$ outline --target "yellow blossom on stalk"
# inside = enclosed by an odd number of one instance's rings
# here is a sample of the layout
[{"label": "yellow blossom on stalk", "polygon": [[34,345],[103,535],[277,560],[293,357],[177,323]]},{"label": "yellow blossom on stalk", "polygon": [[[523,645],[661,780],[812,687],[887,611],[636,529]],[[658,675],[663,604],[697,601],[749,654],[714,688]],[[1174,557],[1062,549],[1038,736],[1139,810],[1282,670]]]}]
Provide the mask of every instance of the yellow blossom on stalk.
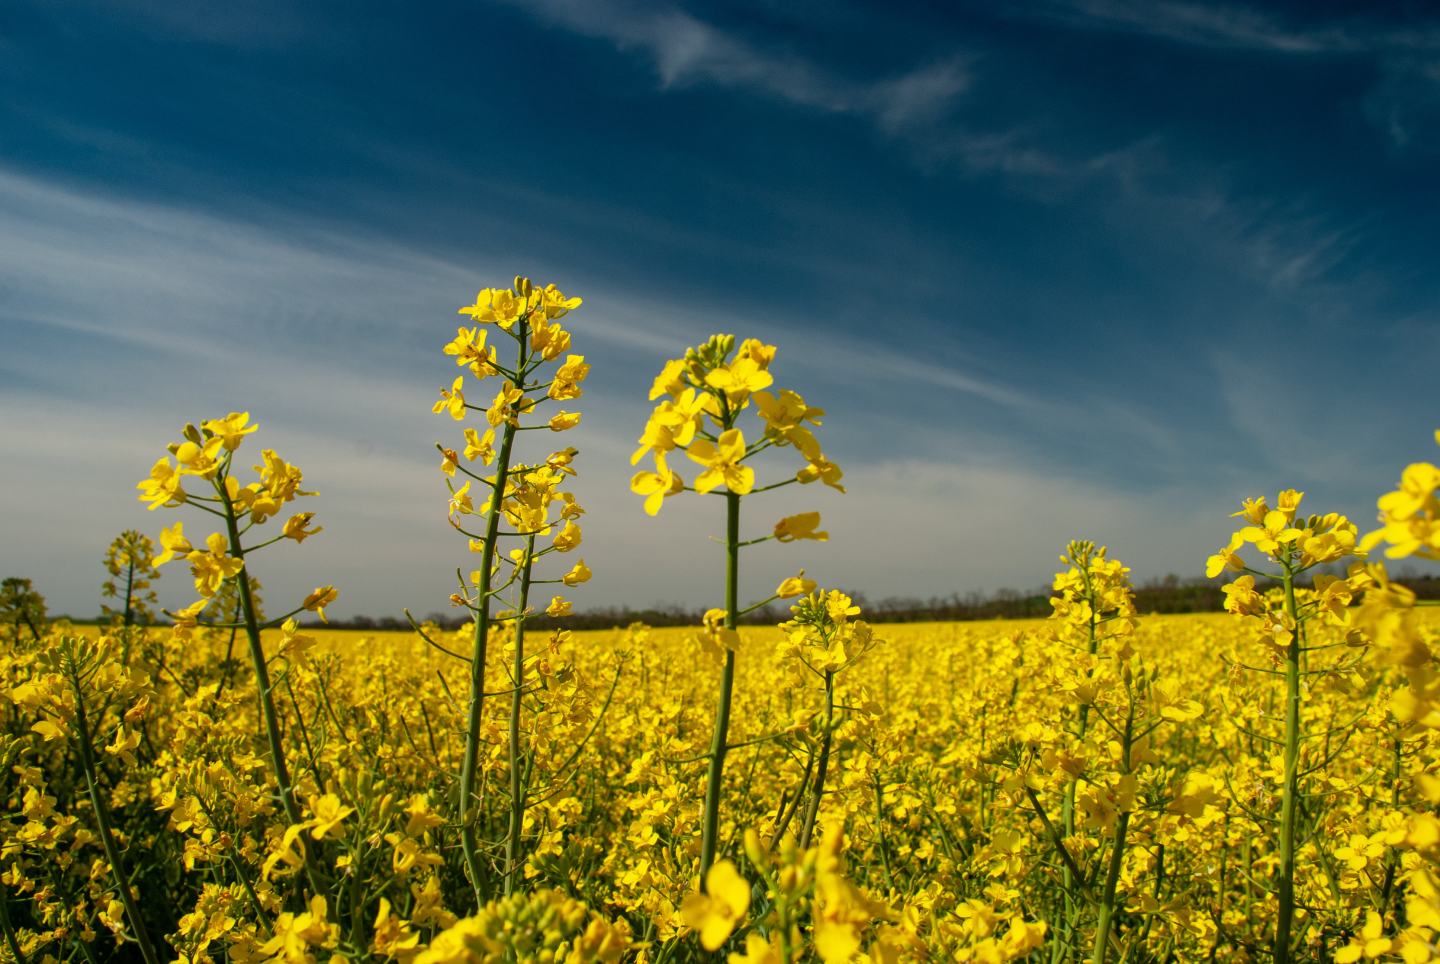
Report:
[{"label": "yellow blossom on stalk", "polygon": [[631,491],[645,497],[644,508],[647,514],[653,516],[657,514],[665,498],[678,494],[684,490],[684,481],[679,475],[671,471],[662,457],[657,459],[656,472],[641,471],[635,474],[631,481]]},{"label": "yellow blossom on stalk", "polygon": [[305,610],[315,612],[322,621],[327,621],[325,616],[324,607],[334,602],[338,597],[338,590],[332,586],[324,586],[317,588],[303,600],[302,606]]},{"label": "yellow blossom on stalk", "polygon": [[457,337],[442,348],[445,354],[456,356],[457,365],[464,367],[468,366],[478,380],[497,373],[495,348],[486,346],[487,331],[480,328],[470,329],[462,327],[457,330]]},{"label": "yellow blossom on stalk", "polygon": [[790,577],[782,581],[775,591],[775,595],[782,599],[791,598],[812,592],[817,585],[815,581],[804,577],[804,569],[800,569],[796,576]]},{"label": "yellow blossom on stalk", "polygon": [[[1366,535],[1361,545],[1362,549],[1369,550],[1383,541],[1389,543],[1385,554],[1390,558],[1418,557],[1440,561],[1440,494],[1440,469],[1430,462],[1418,462],[1406,466],[1396,489],[1381,496],[1377,503],[1382,528]],[[1436,431],[1436,441],[1440,444],[1440,431]]]},{"label": "yellow blossom on stalk", "polygon": [[183,522],[177,520],[173,526],[161,530],[159,540],[163,550],[161,554],[155,557],[154,563],[157,567],[171,561],[177,557],[194,551],[193,547],[183,533]]},{"label": "yellow blossom on stalk", "polygon": [[547,361],[553,360],[568,350],[571,344],[571,334],[560,326],[549,321],[542,314],[538,314],[532,319],[530,341],[531,350]]},{"label": "yellow blossom on stalk", "polygon": [[452,520],[456,514],[465,515],[473,514],[475,510],[469,492],[472,482],[468,480],[458,489],[452,489],[448,513]]},{"label": "yellow blossom on stalk", "polygon": [[525,298],[509,289],[486,288],[477,293],[475,304],[459,308],[459,313],[467,315],[482,323],[493,323],[508,331],[520,318],[529,311],[529,306]]},{"label": "yellow blossom on stalk", "polygon": [[702,627],[694,635],[695,640],[705,652],[717,659],[723,659],[726,652],[733,651],[738,647],[740,639],[738,631],[725,626],[726,613],[724,609],[712,608],[702,616]]},{"label": "yellow blossom on stalk", "polygon": [[545,611],[546,615],[555,618],[564,617],[572,615],[573,611],[572,603],[560,596],[554,596]]},{"label": "yellow blossom on stalk", "polygon": [[740,356],[728,365],[718,367],[710,371],[706,376],[706,384],[724,393],[732,405],[742,402],[750,395],[773,384],[774,379],[753,356]]},{"label": "yellow blossom on stalk", "polygon": [[244,568],[244,560],[230,556],[228,539],[221,533],[213,533],[206,539],[207,551],[191,551],[186,558],[190,562],[196,590],[200,595],[208,598],[215,595],[223,581],[234,576]]},{"label": "yellow blossom on stalk", "polygon": [[584,362],[584,356],[570,355],[556,372],[547,393],[549,398],[560,401],[579,398],[583,393],[580,385],[588,375],[591,367]]},{"label": "yellow blossom on stalk", "polygon": [[581,413],[570,413],[562,410],[555,415],[549,420],[548,425],[551,431],[558,432],[567,430],[573,428],[579,424],[581,420]]},{"label": "yellow blossom on stalk", "polygon": [[201,427],[213,433],[218,438],[225,449],[232,452],[238,448],[245,436],[258,430],[258,425],[249,424],[249,412],[229,413],[223,419],[208,420],[201,423]]},{"label": "yellow blossom on stalk", "polygon": [[519,415],[530,407],[524,403],[524,394],[522,390],[507,382],[499,391],[486,412],[486,420],[493,428],[506,423],[513,423]]},{"label": "yellow blossom on stalk", "polygon": [[1234,533],[1231,537],[1229,543],[1216,554],[1209,557],[1206,564],[1206,578],[1213,578],[1219,575],[1228,568],[1237,571],[1241,571],[1245,568],[1244,563],[1237,552],[1246,544],[1240,533]]},{"label": "yellow blossom on stalk", "polygon": [[332,793],[326,793],[312,803],[312,819],[310,829],[311,836],[317,840],[323,839],[343,821],[354,812],[354,808],[343,805],[338,796]]},{"label": "yellow blossom on stalk", "polygon": [[315,512],[306,512],[298,513],[287,520],[283,527],[284,536],[297,542],[303,542],[305,538],[323,531],[323,527],[308,528],[314,517]]},{"label": "yellow blossom on stalk", "polygon": [[568,552],[579,546],[582,538],[581,528],[572,521],[567,521],[553,539],[552,544],[558,552]]},{"label": "yellow blossom on stalk", "polygon": [[773,532],[774,538],[781,542],[789,542],[799,540],[828,541],[828,532],[817,530],[822,518],[819,512],[807,512],[782,518],[775,526]]},{"label": "yellow blossom on stalk", "polygon": [[456,421],[461,421],[465,418],[466,404],[462,388],[464,380],[463,376],[457,376],[449,389],[441,388],[440,399],[433,404],[432,411],[437,414],[445,411]]},{"label": "yellow blossom on stalk", "polygon": [[467,461],[473,461],[478,458],[487,466],[495,461],[494,441],[494,428],[487,429],[482,436],[473,428],[465,428],[464,433],[466,444],[464,455]]},{"label": "yellow blossom on stalk", "polygon": [[698,439],[690,445],[686,455],[706,469],[695,480],[695,490],[703,494],[709,492],[723,484],[731,492],[742,495],[750,492],[754,484],[755,473],[751,467],[739,463],[746,453],[744,437],[739,429],[730,429],[720,435],[715,444],[706,439]]},{"label": "yellow blossom on stalk", "polygon": [[567,586],[575,586],[589,581],[592,575],[591,570],[587,567],[583,558],[576,562],[572,568],[562,577],[563,584]]},{"label": "yellow blossom on stalk", "polygon": [[823,409],[808,406],[798,393],[785,389],[777,395],[763,391],[754,393],[754,401],[761,417],[766,423],[767,434],[785,436],[797,429],[806,421],[817,426],[821,424],[821,418],[825,413]]},{"label": "yellow blossom on stalk", "polygon": [[168,458],[161,457],[152,467],[148,478],[137,484],[136,488],[140,490],[140,501],[148,502],[147,509],[152,510],[165,505],[177,505],[183,503],[186,497],[181,484],[183,477],[170,463]]},{"label": "yellow blossom on stalk", "polygon": [[580,306],[584,302],[580,296],[566,296],[559,290],[557,286],[552,283],[547,285],[540,291],[544,315],[552,320],[562,317]]},{"label": "yellow blossom on stalk", "polygon": [[714,864],[706,874],[704,892],[687,894],[680,912],[686,925],[699,933],[701,945],[710,952],[720,948],[744,917],[750,906],[750,884],[737,872],[731,861],[723,860]]}]

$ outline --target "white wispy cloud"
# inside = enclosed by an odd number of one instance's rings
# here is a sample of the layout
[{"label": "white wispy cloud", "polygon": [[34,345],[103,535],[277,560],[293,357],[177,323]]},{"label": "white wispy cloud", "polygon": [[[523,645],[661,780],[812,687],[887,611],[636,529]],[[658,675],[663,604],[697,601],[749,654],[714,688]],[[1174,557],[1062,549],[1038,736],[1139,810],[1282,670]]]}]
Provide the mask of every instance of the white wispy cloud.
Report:
[{"label": "white wispy cloud", "polygon": [[885,133],[898,134],[939,118],[969,87],[970,80],[964,60],[958,57],[922,64],[898,76],[870,82],[853,81],[798,53],[769,51],[738,36],[699,19],[678,7],[634,5],[604,0],[541,0],[521,6],[558,26],[583,35],[611,41],[621,50],[648,55],[664,88],[706,84],[770,95],[800,106],[866,117]]}]

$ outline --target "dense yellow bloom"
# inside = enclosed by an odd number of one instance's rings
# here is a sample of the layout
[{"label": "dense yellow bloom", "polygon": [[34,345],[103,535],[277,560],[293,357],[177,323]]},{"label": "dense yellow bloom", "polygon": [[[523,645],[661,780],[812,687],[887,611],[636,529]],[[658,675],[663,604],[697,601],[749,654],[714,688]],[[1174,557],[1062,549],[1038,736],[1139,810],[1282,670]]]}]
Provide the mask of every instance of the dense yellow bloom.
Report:
[{"label": "dense yellow bloom", "polygon": [[584,356],[570,355],[556,372],[547,393],[549,398],[560,401],[580,398],[583,392],[580,386],[590,372],[590,366],[584,362]]}]

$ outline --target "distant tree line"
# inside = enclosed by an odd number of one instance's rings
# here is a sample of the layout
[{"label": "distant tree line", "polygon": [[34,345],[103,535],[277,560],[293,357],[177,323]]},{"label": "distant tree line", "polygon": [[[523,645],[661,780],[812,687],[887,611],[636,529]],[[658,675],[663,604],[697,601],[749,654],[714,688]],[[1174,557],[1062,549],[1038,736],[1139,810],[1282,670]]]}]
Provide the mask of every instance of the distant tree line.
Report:
[{"label": "distant tree line", "polygon": [[[1050,614],[1050,589],[1042,587],[1027,592],[1008,588],[989,593],[973,592],[927,597],[891,596],[872,601],[859,591],[850,593],[871,621],[879,623],[1044,618]],[[561,628],[577,630],[623,627],[639,621],[655,627],[700,625],[703,613],[701,609],[670,604],[640,608],[616,606],[588,608],[560,620],[537,614],[526,625],[537,632]],[[1139,585],[1135,591],[1137,611],[1142,614],[1217,612],[1223,609],[1222,579],[1183,578],[1173,574]],[[7,579],[0,595],[0,625],[11,624],[11,632],[20,632],[27,620],[44,623],[44,599],[31,588],[29,580]],[[409,630],[409,622],[402,616],[389,615],[377,617],[362,615],[330,619],[330,627],[376,632]],[[1396,581],[1412,589],[1420,600],[1440,600],[1440,576],[1403,570],[1394,576]],[[787,618],[788,606],[773,603],[741,617],[745,625],[773,625]],[[462,610],[430,613],[424,620],[452,631],[470,623]],[[72,619],[78,623],[106,623],[107,619]]]},{"label": "distant tree line", "polygon": [[[1049,587],[1024,592],[1006,588],[988,594],[976,591],[924,598],[897,595],[869,601],[862,592],[849,593],[871,621],[879,623],[1044,618],[1051,612]],[[1185,578],[1172,574],[1137,586],[1135,593],[1137,611],[1142,614],[1222,612],[1224,579]],[[575,630],[620,627],[639,621],[655,627],[700,625],[703,610],[675,605],[663,605],[641,608],[626,606],[597,607],[579,611],[564,619],[534,618],[526,625],[536,629],[566,628]],[[1394,578],[1414,591],[1419,599],[1440,599],[1440,575],[1422,575],[1406,571]],[[407,629],[407,621],[393,617],[331,620],[334,627],[379,630]],[[741,618],[743,625],[773,625],[787,617],[788,607],[773,603]],[[454,630],[469,622],[462,614],[433,613],[426,620]]]}]

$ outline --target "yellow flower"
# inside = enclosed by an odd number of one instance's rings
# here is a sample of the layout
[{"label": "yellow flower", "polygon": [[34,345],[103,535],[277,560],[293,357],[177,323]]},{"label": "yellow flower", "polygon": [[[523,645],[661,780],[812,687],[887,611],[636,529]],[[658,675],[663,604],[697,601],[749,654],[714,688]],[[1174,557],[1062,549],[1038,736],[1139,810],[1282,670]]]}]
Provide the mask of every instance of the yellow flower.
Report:
[{"label": "yellow flower", "polygon": [[440,398],[432,407],[432,413],[448,412],[454,421],[462,421],[465,416],[466,404],[462,389],[464,379],[463,375],[456,377],[450,389],[441,389]]},{"label": "yellow flower", "polygon": [[742,403],[751,393],[769,387],[775,379],[758,362],[755,357],[748,355],[741,355],[727,366],[715,368],[706,375],[706,384],[725,393],[732,404]]},{"label": "yellow flower", "polygon": [[223,581],[234,576],[243,569],[244,561],[228,554],[228,541],[224,534],[214,533],[207,538],[207,551],[191,551],[186,558],[190,562],[196,590],[199,594],[207,598],[215,595]]},{"label": "yellow flower", "polygon": [[551,431],[558,432],[567,430],[576,426],[581,422],[581,413],[569,413],[562,410],[550,418],[548,425]]},{"label": "yellow flower", "polygon": [[140,490],[139,500],[150,503],[146,509],[153,510],[167,504],[179,505],[187,500],[181,485],[183,477],[176,469],[171,466],[168,458],[162,457],[152,466],[148,478],[136,484],[136,488]]},{"label": "yellow flower", "polygon": [[525,298],[508,289],[486,288],[477,293],[475,304],[458,309],[458,313],[467,315],[479,322],[495,323],[504,330],[509,330],[519,318],[528,313],[529,307]]},{"label": "yellow flower", "polygon": [[553,597],[545,612],[547,616],[556,618],[569,616],[573,613],[572,603],[558,595]]},{"label": "yellow flower", "polygon": [[751,492],[754,484],[754,469],[739,463],[746,453],[746,447],[742,431],[732,428],[721,434],[717,443],[712,443],[707,439],[696,439],[686,453],[689,458],[706,468],[695,480],[696,492],[707,493],[724,484],[730,492],[742,495]]},{"label": "yellow flower", "polygon": [[572,521],[567,521],[558,533],[553,537],[552,544],[558,552],[568,552],[579,546],[582,538],[581,528]]},{"label": "yellow flower", "polygon": [[449,502],[448,514],[452,520],[457,513],[461,515],[474,514],[472,499],[469,493],[472,481],[468,480],[457,490],[453,490]]},{"label": "yellow flower", "polygon": [[475,428],[466,428],[464,434],[466,445],[463,454],[468,461],[474,461],[477,457],[486,465],[493,463],[495,457],[493,428],[487,429],[483,435],[478,434]]},{"label": "yellow flower", "polygon": [[588,375],[591,366],[586,364],[582,355],[568,355],[566,361],[556,371],[547,393],[550,398],[559,401],[581,398],[583,392],[580,385]]},{"label": "yellow flower", "polygon": [[592,575],[591,571],[586,565],[583,558],[576,562],[574,566],[561,578],[564,585],[572,587],[589,581]]},{"label": "yellow flower", "polygon": [[686,925],[699,933],[701,945],[708,951],[714,951],[723,945],[748,910],[750,902],[750,884],[737,872],[730,860],[721,860],[712,865],[705,878],[705,892],[687,894],[680,913]]},{"label": "yellow flower", "polygon": [[1231,536],[1228,545],[1215,554],[1208,557],[1206,565],[1206,578],[1214,578],[1227,568],[1237,571],[1241,571],[1245,568],[1243,560],[1238,556],[1238,551],[1246,542],[1238,532]]},{"label": "yellow flower", "polygon": [[328,621],[325,616],[324,607],[334,602],[338,597],[338,590],[332,586],[324,586],[317,588],[303,600],[302,607],[308,611],[316,612],[322,621]]},{"label": "yellow flower", "polygon": [[653,472],[642,471],[635,474],[631,481],[631,491],[645,497],[644,508],[647,514],[653,516],[657,514],[665,498],[683,491],[685,483],[680,476],[669,469],[663,456],[657,456],[657,470]]},{"label": "yellow flower", "polygon": [[240,445],[244,436],[255,432],[259,426],[255,424],[248,424],[249,412],[231,413],[221,419],[203,421],[202,427],[217,436],[226,450],[234,452]]},{"label": "yellow flower", "polygon": [[800,569],[796,576],[787,578],[780,583],[775,592],[776,596],[783,599],[803,595],[809,593],[815,589],[817,584],[814,580],[804,578],[804,570]]},{"label": "yellow flower", "polygon": [[154,565],[158,567],[167,563],[177,557],[194,551],[193,547],[183,535],[183,524],[180,520],[171,527],[161,529],[159,540],[164,551],[154,559]]},{"label": "yellow flower", "polygon": [[780,543],[806,539],[820,541],[828,541],[828,532],[816,530],[822,518],[818,510],[785,517],[775,524],[774,536]]},{"label": "yellow flower", "polygon": [[1304,532],[1289,525],[1291,517],[1281,510],[1277,509],[1269,512],[1265,515],[1262,526],[1248,526],[1242,529],[1239,534],[1243,541],[1253,543],[1263,552],[1273,555],[1278,552],[1281,545],[1294,542],[1303,536]]},{"label": "yellow flower", "polygon": [[553,283],[546,285],[541,294],[541,302],[545,315],[552,320],[557,319],[580,306],[583,302],[580,296],[566,297]]},{"label": "yellow flower", "polygon": [[308,537],[323,531],[323,527],[319,526],[312,529],[307,528],[314,517],[315,512],[302,512],[296,514],[286,521],[283,527],[283,536],[292,539],[298,543]]},{"label": "yellow flower", "polygon": [[338,795],[332,793],[321,796],[312,803],[312,817],[310,833],[313,838],[319,840],[324,838],[349,815],[354,812],[353,808],[342,805]]},{"label": "yellow flower", "polygon": [[524,402],[523,392],[510,383],[506,383],[497,394],[486,412],[487,422],[492,426],[499,426],[507,422],[514,424],[519,414],[531,407]]}]

